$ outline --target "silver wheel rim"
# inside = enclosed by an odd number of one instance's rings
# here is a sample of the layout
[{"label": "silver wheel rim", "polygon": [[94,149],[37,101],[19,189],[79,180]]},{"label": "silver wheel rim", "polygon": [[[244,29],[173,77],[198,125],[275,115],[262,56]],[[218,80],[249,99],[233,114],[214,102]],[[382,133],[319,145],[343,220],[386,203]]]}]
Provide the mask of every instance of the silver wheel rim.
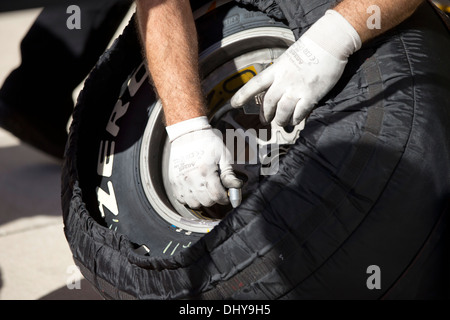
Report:
[{"label": "silver wheel rim", "polygon": [[[211,209],[193,210],[189,209],[179,203],[173,195],[172,188],[168,180],[167,165],[170,153],[169,145],[163,122],[162,102],[158,101],[152,109],[142,140],[139,161],[140,175],[144,192],[150,204],[159,216],[179,232],[189,233],[209,233],[222,219],[204,213]],[[240,70],[246,70],[250,68],[259,72],[275,61],[294,40],[292,33],[288,29],[276,27],[263,27],[240,32],[226,38],[207,49],[200,56],[200,65],[202,72],[207,75],[202,82],[204,92],[210,92],[217,84],[231,76]],[[258,141],[262,143],[272,143],[293,144],[297,138],[303,125],[295,127],[291,132],[287,132],[282,128],[271,125],[271,141]],[[225,101],[209,114],[211,124],[221,122],[226,123],[235,129],[239,126],[227,108],[226,101]],[[235,165],[234,170],[245,171],[245,165]],[[256,175],[254,166],[249,174],[254,179]],[[251,50],[252,47],[260,47],[267,43],[267,48]],[[161,148],[155,151],[155,145]],[[224,212],[230,209],[223,207]],[[155,179],[155,175],[163,178]],[[160,186],[162,180],[163,188]]]}]

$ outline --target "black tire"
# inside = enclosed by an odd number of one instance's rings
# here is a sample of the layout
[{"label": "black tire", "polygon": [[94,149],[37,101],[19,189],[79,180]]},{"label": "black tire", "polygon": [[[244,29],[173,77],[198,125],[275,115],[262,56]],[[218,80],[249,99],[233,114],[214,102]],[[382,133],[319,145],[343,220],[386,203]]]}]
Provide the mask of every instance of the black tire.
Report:
[{"label": "black tire", "polygon": [[[368,45],[353,56],[341,80],[324,103],[312,113],[302,135],[286,156],[279,173],[263,181],[237,210],[233,210],[208,234],[183,232],[173,227],[151,208],[143,190],[137,160],[148,117],[155,105],[156,99],[146,82],[131,96],[127,84],[132,74],[138,83],[142,79],[140,47],[133,22],[110,50],[104,55],[86,83],[75,110],[63,172],[62,199],[66,235],[75,260],[85,277],[108,298],[182,299],[191,298],[277,299],[282,298],[349,299],[449,297],[448,274],[448,201],[450,174],[449,125],[434,125],[448,119],[448,84],[445,80],[450,68],[448,59],[420,63],[415,50],[415,26],[425,24],[421,30],[429,48],[429,59],[445,53],[445,43],[432,38],[445,32],[428,8],[422,8],[425,17],[415,16],[400,29]],[[220,39],[247,29],[269,26],[287,27],[263,15],[229,3],[198,19],[201,51],[205,51]],[[135,101],[137,105],[117,120],[120,130],[115,138],[113,172],[105,179],[97,174],[98,155],[111,148],[101,141],[112,141],[105,129],[119,97],[124,101]],[[110,195],[109,181],[114,187],[120,219],[118,224],[114,224],[115,214],[104,205],[105,220],[99,211],[97,187]],[[370,290],[367,285],[369,267],[375,264],[382,268],[381,290]],[[413,63],[427,75],[443,74],[431,77],[415,77],[410,69]],[[151,250],[148,255],[139,250],[144,243]],[[410,48],[412,59],[405,55],[404,47]],[[432,156],[437,149],[441,155],[438,160]],[[209,59],[202,65],[208,74]],[[423,151],[421,160],[417,158],[417,150]],[[214,28],[218,20],[225,27]],[[221,53],[212,59],[225,58]],[[275,40],[274,47],[283,45]]]},{"label": "black tire", "polygon": [[[205,234],[189,230],[185,230],[174,222],[170,223],[161,218],[146,196],[140,171],[140,156],[142,145],[142,138],[151,114],[157,102],[141,57],[131,51],[139,52],[133,22],[122,38],[100,62],[91,78],[101,78],[104,94],[90,79],[86,84],[86,88],[78,104],[80,119],[73,127],[73,131],[79,132],[77,164],[79,169],[80,186],[91,215],[101,224],[117,232],[128,236],[130,240],[138,246],[145,245],[150,251],[151,256],[170,255],[197,242]],[[228,4],[197,19],[200,49],[203,52],[224,38],[245,30],[264,27],[273,27],[287,29],[285,25],[272,19],[261,13],[251,13],[247,10],[232,4]],[[161,162],[161,150],[166,138],[165,131],[162,127],[157,138],[152,140],[150,146],[150,161]],[[212,65],[219,65],[231,59],[236,53],[228,53],[219,52],[220,57],[216,55],[203,64],[202,73],[207,74],[211,71]],[[153,185],[164,198],[164,182],[156,171]],[[102,162],[105,168],[108,161],[114,162],[107,174],[99,172]],[[239,53],[262,48],[263,44],[257,43]],[[204,222],[211,230],[217,222],[205,220]],[[120,62],[112,61],[115,55],[123,57]],[[104,69],[113,74],[102,75]]]}]

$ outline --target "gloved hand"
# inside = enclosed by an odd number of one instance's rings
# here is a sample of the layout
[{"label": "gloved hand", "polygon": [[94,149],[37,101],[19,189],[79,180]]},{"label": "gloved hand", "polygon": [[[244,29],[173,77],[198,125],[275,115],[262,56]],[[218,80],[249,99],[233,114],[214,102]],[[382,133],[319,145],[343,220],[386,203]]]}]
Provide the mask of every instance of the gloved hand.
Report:
[{"label": "gloved hand", "polygon": [[178,201],[183,204],[187,204],[191,208],[195,209],[201,206],[209,207],[216,203],[224,205],[229,203],[226,188],[242,188],[242,181],[236,177],[231,166],[232,160],[231,154],[224,144],[220,133],[212,129],[206,117],[198,117],[175,124],[166,128],[171,144],[169,163],[169,179]]},{"label": "gloved hand", "polygon": [[268,122],[275,121],[279,126],[297,125],[310,113],[313,108],[335,85],[340,78],[348,61],[348,57],[361,47],[361,40],[355,29],[344,17],[334,10],[328,10],[323,17],[310,27],[310,29],[285,52],[279,58],[275,63],[252,79],[234,95],[231,101],[231,105],[236,108],[243,106],[248,100],[253,98],[258,94],[266,90],[261,113],[262,120]]}]

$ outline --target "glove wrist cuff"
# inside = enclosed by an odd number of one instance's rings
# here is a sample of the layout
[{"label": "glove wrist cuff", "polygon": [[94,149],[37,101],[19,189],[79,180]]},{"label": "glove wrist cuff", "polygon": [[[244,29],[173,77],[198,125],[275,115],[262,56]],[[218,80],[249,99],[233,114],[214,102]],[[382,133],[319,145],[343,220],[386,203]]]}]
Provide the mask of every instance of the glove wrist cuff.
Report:
[{"label": "glove wrist cuff", "polygon": [[346,60],[352,54],[361,48],[362,45],[360,36],[352,25],[338,12],[330,9],[326,11],[325,15],[314,24],[311,27],[303,36],[306,37],[313,41],[323,49],[340,60]]},{"label": "glove wrist cuff", "polygon": [[178,138],[186,134],[197,131],[206,129],[210,129],[211,127],[206,116],[202,116],[200,117],[194,118],[180,122],[170,126],[166,126],[166,131],[168,135],[170,142],[172,142]]}]

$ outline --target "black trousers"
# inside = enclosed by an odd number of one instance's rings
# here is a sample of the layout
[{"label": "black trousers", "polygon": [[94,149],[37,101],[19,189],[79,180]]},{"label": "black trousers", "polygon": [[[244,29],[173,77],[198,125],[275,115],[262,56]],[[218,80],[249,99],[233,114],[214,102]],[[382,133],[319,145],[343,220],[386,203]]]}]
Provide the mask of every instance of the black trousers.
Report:
[{"label": "black trousers", "polygon": [[[132,0],[126,0],[68,1],[64,0],[61,4],[44,8],[22,41],[21,46],[21,64],[6,79],[0,91],[0,98],[15,110],[26,113],[43,122],[48,126],[66,126],[74,106],[72,97],[73,91],[87,75],[107,46],[131,6]],[[80,9],[81,29],[68,29],[67,20],[71,17],[72,12],[67,13],[67,8],[71,5],[78,5]]]}]

